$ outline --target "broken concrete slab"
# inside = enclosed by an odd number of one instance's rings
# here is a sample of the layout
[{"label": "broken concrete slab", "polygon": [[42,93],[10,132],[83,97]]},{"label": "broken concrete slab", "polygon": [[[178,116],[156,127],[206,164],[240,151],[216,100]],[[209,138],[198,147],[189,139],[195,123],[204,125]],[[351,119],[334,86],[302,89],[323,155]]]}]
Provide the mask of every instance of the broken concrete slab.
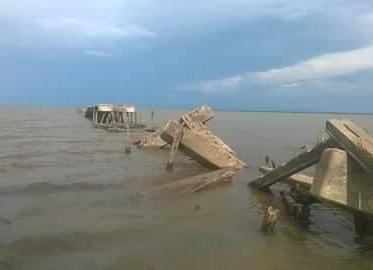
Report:
[{"label": "broken concrete slab", "polygon": [[367,174],[357,162],[344,150],[333,148],[325,150],[323,153],[317,168],[314,182],[311,188],[311,194],[318,198],[355,210],[361,211],[369,214],[373,214],[373,181],[371,181],[371,176]]},{"label": "broken concrete slab", "polygon": [[145,195],[149,195],[151,196],[169,193],[176,194],[183,194],[202,191],[215,186],[232,182],[232,176],[240,170],[237,168],[225,168],[223,169],[217,170],[210,172],[174,181],[173,182],[161,185],[144,192]]},{"label": "broken concrete slab", "polygon": [[316,164],[319,160],[323,151],[327,148],[334,147],[336,144],[333,139],[330,138],[316,145],[311,149],[305,152],[301,153],[286,163],[279,166],[268,173],[248,183],[250,186],[261,189],[265,189],[272,185],[297,173],[311,166]]},{"label": "broken concrete slab", "polygon": [[206,123],[213,118],[215,114],[214,113],[210,107],[206,105],[202,105],[204,106],[198,107],[182,115],[179,119],[180,122],[182,118],[186,118],[192,121],[198,122],[204,124]]},{"label": "broken concrete slab", "polygon": [[240,167],[244,167],[247,165],[238,158],[237,154],[226,144],[211,132],[206,126],[201,123],[184,119],[182,124],[178,121],[169,121],[160,137],[169,144],[172,144],[175,136],[183,124],[183,135],[180,141],[180,151],[189,156],[201,164],[208,167],[213,168]]},{"label": "broken concrete slab", "polygon": [[342,147],[345,150],[370,174],[373,175],[373,138],[366,131],[359,127],[351,121],[345,119],[341,120],[332,119],[326,122],[326,129],[329,135],[335,139]]},{"label": "broken concrete slab", "polygon": [[160,137],[160,134],[164,132],[163,128],[159,128],[154,132],[143,137],[135,142],[133,143],[136,145],[140,148],[141,147],[158,147],[160,148],[168,144]]},{"label": "broken concrete slab", "polygon": [[[291,184],[297,184],[304,188],[309,189],[313,183],[314,177],[307,175],[299,173],[295,173],[297,174],[292,175],[285,179],[285,181]],[[259,171],[263,173],[264,174],[266,174],[273,170],[275,168],[265,167],[267,166],[263,166],[259,168]]]},{"label": "broken concrete slab", "polygon": [[[213,112],[209,106],[204,105],[204,106],[199,107],[192,110],[186,113],[179,118],[178,121],[181,122],[183,118],[188,119],[191,121],[199,122],[204,124],[210,120],[214,117],[214,113]],[[133,143],[139,147],[163,147],[168,144],[160,137],[160,133],[164,132],[164,127],[163,127],[148,135],[147,135]]]}]

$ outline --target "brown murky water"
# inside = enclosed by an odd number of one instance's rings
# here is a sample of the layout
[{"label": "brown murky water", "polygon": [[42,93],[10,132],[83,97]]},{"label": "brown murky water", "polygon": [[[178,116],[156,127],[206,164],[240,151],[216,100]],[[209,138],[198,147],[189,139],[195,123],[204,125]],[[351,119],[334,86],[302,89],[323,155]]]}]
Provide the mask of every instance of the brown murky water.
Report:
[{"label": "brown murky water", "polygon": [[[204,192],[181,197],[147,198],[139,193],[146,188],[184,176],[197,174],[206,170],[195,162],[180,155],[173,173],[167,173],[164,169],[168,151],[146,149],[140,150],[133,147],[130,156],[124,153],[126,137],[123,133],[109,133],[103,130],[91,128],[88,121],[71,109],[1,108],[0,116],[0,269],[64,269],[179,269],[269,269],[274,270],[287,269],[339,269],[373,269],[373,238],[356,236],[350,214],[330,205],[313,205],[310,224],[299,225],[284,213],[273,235],[266,235],[259,232],[263,211],[271,202],[282,208],[279,199],[247,188],[247,180],[258,175],[257,168],[261,165],[264,156],[269,154],[281,163],[298,152],[301,144],[313,144],[326,119],[348,117],[373,132],[373,116],[306,114],[249,113],[218,112],[211,125],[216,134],[233,147],[250,167],[234,179],[234,184]],[[156,120],[160,126],[167,118],[175,118],[182,112],[172,111],[156,111]],[[133,139],[141,134],[132,133]]]}]

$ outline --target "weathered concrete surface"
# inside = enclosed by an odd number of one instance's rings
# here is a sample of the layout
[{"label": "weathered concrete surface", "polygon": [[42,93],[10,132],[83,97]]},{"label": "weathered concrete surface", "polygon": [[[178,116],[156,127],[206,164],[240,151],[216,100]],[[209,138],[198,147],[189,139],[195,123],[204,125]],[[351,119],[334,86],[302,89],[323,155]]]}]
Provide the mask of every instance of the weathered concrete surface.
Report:
[{"label": "weathered concrete surface", "polygon": [[316,175],[311,190],[311,194],[318,198],[335,203],[353,210],[358,210],[369,214],[373,214],[373,182],[371,178],[362,168],[346,151],[340,149],[332,148],[324,151],[317,167]]},{"label": "weathered concrete surface", "polygon": [[286,163],[279,166],[268,173],[250,182],[249,185],[260,189],[265,189],[272,185],[289,177],[296,173],[317,163],[319,160],[323,151],[327,148],[335,146],[336,144],[334,140],[329,138],[329,139],[316,145],[311,149],[305,152],[301,153]]},{"label": "weathered concrete surface", "polygon": [[226,168],[186,178],[169,183],[161,185],[151,189],[144,192],[145,195],[149,195],[151,196],[169,193],[176,194],[182,194],[202,191],[207,189],[218,185],[230,183],[232,180],[232,176],[240,170],[236,168]]},{"label": "weathered concrete surface", "polygon": [[133,143],[139,147],[162,147],[168,144],[160,137],[161,132],[162,134],[164,130],[163,128],[160,128],[154,132],[147,135],[143,137],[135,142]]},{"label": "weathered concrete surface", "polygon": [[[181,122],[183,118],[188,119],[191,121],[199,122],[204,124],[210,120],[214,117],[214,114],[210,107],[209,107],[205,105],[200,107],[199,107],[192,110],[186,113],[179,118],[178,121]],[[160,136],[160,135],[164,130],[164,126],[153,133],[152,133],[143,137],[135,142],[133,143],[139,147],[162,147],[166,145],[167,143]]]},{"label": "weathered concrete surface", "polygon": [[[293,175],[292,175],[285,179],[284,181],[285,181],[291,184],[298,184],[303,187],[309,189],[313,183],[314,177],[307,175],[298,173]],[[259,171],[265,174],[268,173],[274,169],[272,168],[264,166],[263,166],[259,168]]]},{"label": "weathered concrete surface", "polygon": [[373,175],[373,138],[364,130],[352,122],[346,119],[340,120],[333,119],[326,122],[326,129],[330,136],[334,138],[342,147],[345,150],[370,174]]},{"label": "weathered concrete surface", "polygon": [[198,162],[205,166],[213,168],[240,167],[244,167],[247,165],[238,158],[237,154],[227,145],[211,132],[207,127],[200,123],[187,121],[181,124],[177,121],[169,121],[160,137],[169,144],[172,144],[175,135],[182,125],[184,125],[183,131],[183,135],[180,141],[180,151],[189,156]]},{"label": "weathered concrete surface", "polygon": [[198,122],[204,124],[206,123],[214,117],[214,113],[210,107],[206,105],[202,105],[204,106],[198,107],[186,113],[179,118],[179,122],[184,117],[188,118],[191,122],[192,121]]}]

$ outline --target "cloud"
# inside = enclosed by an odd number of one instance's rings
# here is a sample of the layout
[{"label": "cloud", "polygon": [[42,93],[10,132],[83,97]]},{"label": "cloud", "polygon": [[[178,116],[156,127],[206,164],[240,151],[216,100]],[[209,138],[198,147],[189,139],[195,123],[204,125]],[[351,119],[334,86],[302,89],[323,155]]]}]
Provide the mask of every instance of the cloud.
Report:
[{"label": "cloud", "polygon": [[343,0],[315,0],[311,1],[305,0],[294,1],[290,0],[231,0],[207,0],[203,1],[195,0],[186,1],[158,0],[151,1],[145,0],[130,1],[126,0],[66,0],[62,1],[28,0],[1,0],[0,5],[0,18],[2,19],[0,27],[0,44],[6,44],[10,47],[20,44],[25,47],[44,44],[49,44],[60,47],[65,43],[69,47],[78,47],[86,47],[90,44],[106,41],[104,45],[107,46],[111,43],[125,40],[154,38],[157,33],[161,33],[171,40],[177,36],[186,36],[191,33],[215,31],[232,23],[240,23],[256,19],[269,18],[281,19],[288,22],[309,16],[323,16],[328,18],[332,21],[342,17],[350,25],[356,25],[356,29],[371,29],[361,25],[371,25],[373,13],[368,1],[363,0],[358,3],[354,3]]},{"label": "cloud", "polygon": [[336,77],[355,73],[373,68],[373,46],[370,46],[362,48],[356,50],[325,54],[296,64],[276,69],[271,69],[267,71],[255,73],[255,78],[261,81],[280,83],[289,83],[293,82]]},{"label": "cloud", "polygon": [[296,64],[279,68],[275,68],[259,72],[248,72],[217,80],[200,82],[188,87],[189,89],[204,92],[211,92],[220,93],[234,90],[244,85],[267,84],[279,85],[284,88],[294,88],[298,87],[305,82],[315,80],[321,80],[354,74],[360,72],[373,69],[373,46],[369,46],[353,50],[326,54],[302,61]]},{"label": "cloud", "polygon": [[147,30],[138,26],[134,26],[120,27],[110,24],[104,21],[95,20],[91,20],[83,18],[69,17],[59,17],[57,18],[44,18],[36,19],[36,24],[42,29],[51,33],[61,33],[70,36],[82,35],[87,38],[98,39],[108,39],[115,40],[129,38],[155,37],[157,35],[155,33]]},{"label": "cloud", "polygon": [[109,52],[96,50],[88,50],[84,51],[84,54],[88,56],[103,58],[109,58],[114,56],[114,54]]},{"label": "cloud", "polygon": [[96,20],[74,17],[57,17],[55,18],[38,18],[34,20],[34,24],[30,24],[31,29],[29,29],[28,44],[33,41],[36,42],[32,45],[41,46],[46,46],[58,48],[93,48],[112,47],[115,43],[133,41],[152,38],[156,37],[156,33],[136,25],[131,25],[122,27],[100,20]]},{"label": "cloud", "polygon": [[118,24],[102,19],[71,16],[25,17],[20,19],[6,16],[2,18],[2,25],[0,25],[0,50],[5,48],[42,49],[48,48],[57,49],[103,49],[107,50],[116,47],[124,47],[129,45],[151,40],[157,37],[156,33],[136,24]]},{"label": "cloud", "polygon": [[186,87],[179,88],[179,90],[193,90],[197,89],[199,91],[207,93],[216,93],[229,92],[233,89],[235,88],[242,83],[243,79],[241,76],[233,76],[231,77],[222,79],[222,80],[209,81],[205,82],[201,82],[194,85],[193,84],[185,86]]}]

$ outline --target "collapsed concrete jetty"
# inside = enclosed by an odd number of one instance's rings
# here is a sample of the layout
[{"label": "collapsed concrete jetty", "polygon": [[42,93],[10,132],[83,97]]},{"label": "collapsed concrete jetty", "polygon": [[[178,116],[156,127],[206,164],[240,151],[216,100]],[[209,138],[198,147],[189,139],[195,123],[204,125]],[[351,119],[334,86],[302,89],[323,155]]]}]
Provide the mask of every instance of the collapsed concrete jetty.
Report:
[{"label": "collapsed concrete jetty", "polygon": [[[181,122],[183,118],[188,119],[195,122],[199,122],[204,124],[206,123],[214,117],[214,113],[213,112],[209,106],[204,105],[204,106],[199,107],[192,110],[186,113],[180,117],[180,118],[176,121]],[[143,147],[163,147],[168,144],[161,138],[161,134],[165,131],[165,127],[158,129],[154,132],[143,137],[135,142],[133,143],[136,145],[140,148]]]},{"label": "collapsed concrete jetty", "polygon": [[204,166],[214,169],[232,167],[244,167],[247,165],[238,158],[237,154],[226,144],[209,130],[206,126],[201,123],[183,119],[182,123],[175,121],[169,121],[160,137],[169,144],[175,143],[176,135],[181,129],[182,135],[180,139],[180,145],[179,147],[180,151],[189,156]]},{"label": "collapsed concrete jetty", "polygon": [[[328,139],[318,144],[311,149],[298,155],[287,162],[276,168],[269,168],[263,167],[259,170],[266,174],[249,182],[250,186],[263,190],[267,189],[272,185],[281,181],[285,181],[305,187],[309,190],[308,196],[312,196],[323,201],[327,201],[352,210],[355,214],[355,224],[357,228],[368,228],[368,223],[373,215],[373,137],[360,127],[351,121],[346,119],[340,120],[333,119],[326,122],[326,132],[330,135]],[[317,164],[315,178],[298,173],[301,171],[315,164]]]},{"label": "collapsed concrete jetty", "polygon": [[186,155],[198,162],[202,165],[215,170],[215,171],[193,177],[189,179],[178,180],[163,187],[156,188],[155,190],[160,191],[169,190],[174,188],[187,187],[192,183],[195,190],[197,186],[210,187],[218,183],[227,183],[228,174],[230,178],[237,170],[247,167],[245,163],[239,159],[238,155],[226,144],[209,130],[205,124],[208,121],[213,118],[214,114],[209,106],[202,106],[184,114],[177,120],[169,121],[166,126],[149,135],[148,135],[136,142],[139,147],[160,146],[171,145],[170,153],[170,157],[167,163],[167,168],[172,170],[176,157],[177,151],[179,150]]}]

